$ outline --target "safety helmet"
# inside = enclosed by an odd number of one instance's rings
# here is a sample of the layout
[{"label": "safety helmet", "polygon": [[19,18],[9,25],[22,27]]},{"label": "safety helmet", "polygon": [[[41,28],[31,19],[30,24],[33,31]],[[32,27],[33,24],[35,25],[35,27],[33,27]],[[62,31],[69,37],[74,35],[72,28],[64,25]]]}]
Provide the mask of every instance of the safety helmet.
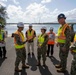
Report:
[{"label": "safety helmet", "polygon": [[32,24],[30,22],[29,27],[32,27]]},{"label": "safety helmet", "polygon": [[22,22],[20,22],[16,25],[19,27],[24,27],[24,23]]},{"label": "safety helmet", "polygon": [[50,28],[49,30],[53,30],[55,28],[51,27]]},{"label": "safety helmet", "polygon": [[59,14],[57,18],[58,18],[58,20],[62,18],[66,19],[65,15],[61,13],[62,14]]},{"label": "safety helmet", "polygon": [[47,28],[45,26],[40,29],[48,30],[47,29]]}]

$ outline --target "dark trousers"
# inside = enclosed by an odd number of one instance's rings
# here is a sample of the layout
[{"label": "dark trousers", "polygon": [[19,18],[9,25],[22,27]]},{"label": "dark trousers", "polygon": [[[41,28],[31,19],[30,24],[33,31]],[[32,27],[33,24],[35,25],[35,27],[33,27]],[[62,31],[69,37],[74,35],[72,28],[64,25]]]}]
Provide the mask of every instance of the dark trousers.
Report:
[{"label": "dark trousers", "polygon": [[0,47],[0,57],[2,57],[2,53],[4,58],[6,55],[6,47],[4,46],[5,47]]},{"label": "dark trousers", "polygon": [[53,55],[54,51],[54,45],[49,45],[48,43],[48,47],[47,54],[49,57],[50,47],[51,49],[51,55]]}]

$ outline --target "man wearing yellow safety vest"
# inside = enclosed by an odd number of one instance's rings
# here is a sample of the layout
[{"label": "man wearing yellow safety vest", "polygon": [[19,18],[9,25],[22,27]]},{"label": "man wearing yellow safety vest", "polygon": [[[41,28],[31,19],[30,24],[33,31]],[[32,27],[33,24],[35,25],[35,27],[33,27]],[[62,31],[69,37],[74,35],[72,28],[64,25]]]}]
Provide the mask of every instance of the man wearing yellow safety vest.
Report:
[{"label": "man wearing yellow safety vest", "polygon": [[55,65],[56,69],[57,67],[57,72],[65,72],[66,70],[67,63],[67,59],[69,51],[70,42],[71,38],[71,28],[70,27],[65,21],[66,18],[64,14],[59,14],[58,16],[58,20],[59,24],[61,24],[58,30],[57,44],[58,47],[59,45],[59,49],[61,50],[59,50],[60,64],[59,65]]},{"label": "man wearing yellow safety vest", "polygon": [[34,38],[36,37],[36,33],[35,30],[32,29],[32,24],[29,24],[29,29],[27,30],[25,36],[26,34],[26,38],[30,41],[27,42],[28,54],[29,56],[30,54],[30,46],[32,50],[32,55],[34,55]]},{"label": "man wearing yellow safety vest", "polygon": [[76,75],[76,33],[74,37],[74,42],[73,43],[70,47],[71,52],[73,56],[72,62],[71,65],[71,70],[70,75]]},{"label": "man wearing yellow safety vest", "polygon": [[20,21],[17,25],[18,29],[13,35],[14,39],[14,44],[16,52],[16,56],[15,67],[15,71],[20,72],[23,70],[21,69],[19,69],[19,64],[22,60],[22,68],[29,68],[29,66],[25,64],[26,54],[25,44],[27,41],[28,40],[25,41],[24,36],[22,31],[24,28],[24,24],[21,22]]},{"label": "man wearing yellow safety vest", "polygon": [[3,29],[2,31],[2,25],[0,23],[0,58],[8,58],[6,57],[6,53],[5,40],[5,34]]},{"label": "man wearing yellow safety vest", "polygon": [[46,47],[48,40],[48,35],[46,33],[46,27],[42,27],[41,29],[41,33],[38,37],[38,39],[37,46],[38,46],[37,53],[37,60],[38,58],[37,66],[40,66],[41,65],[40,60],[42,55],[43,63],[44,68],[46,65],[45,63],[46,59],[46,54],[47,50]]}]

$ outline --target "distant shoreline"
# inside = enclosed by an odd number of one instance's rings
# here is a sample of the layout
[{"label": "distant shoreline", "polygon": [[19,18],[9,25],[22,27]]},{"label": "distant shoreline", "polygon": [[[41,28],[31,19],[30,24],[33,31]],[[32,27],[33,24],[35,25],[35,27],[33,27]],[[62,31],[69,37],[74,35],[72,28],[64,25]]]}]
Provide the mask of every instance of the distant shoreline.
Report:
[{"label": "distant shoreline", "polygon": [[[53,23],[47,22],[49,23],[31,23],[34,24],[58,24],[60,23],[51,22]],[[18,24],[16,23],[5,23],[9,25],[12,24]],[[70,22],[67,24],[76,24],[76,23],[72,22],[74,23]],[[23,23],[26,24],[30,24],[28,23]]]}]

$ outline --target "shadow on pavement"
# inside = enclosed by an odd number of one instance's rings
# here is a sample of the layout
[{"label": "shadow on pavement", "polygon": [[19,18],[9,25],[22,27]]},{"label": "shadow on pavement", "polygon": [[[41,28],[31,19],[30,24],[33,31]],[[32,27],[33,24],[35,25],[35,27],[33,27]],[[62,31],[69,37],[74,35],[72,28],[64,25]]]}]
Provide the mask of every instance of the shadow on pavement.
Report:
[{"label": "shadow on pavement", "polygon": [[63,74],[66,75],[70,75],[68,71],[67,71]]},{"label": "shadow on pavement", "polygon": [[[54,65],[59,64],[59,60],[58,60],[53,56],[51,57],[49,57],[53,63]],[[70,75],[68,71],[67,71],[63,73],[65,74],[63,75]]]},{"label": "shadow on pavement", "polygon": [[40,66],[39,65],[39,70],[41,74],[42,75],[52,75],[47,66],[46,67]]},{"label": "shadow on pavement", "polygon": [[[25,70],[24,68],[22,71],[23,72],[14,72],[14,75],[28,75],[27,74]],[[20,73],[21,73],[22,74],[20,74]]]},{"label": "shadow on pavement", "polygon": [[35,57],[35,55],[31,56],[28,56],[28,63],[31,67],[32,72],[33,71],[36,71],[37,70],[37,66],[36,65],[37,61]]},{"label": "shadow on pavement", "polygon": [[54,56],[50,57],[52,56],[48,57],[50,58],[54,65],[59,64],[59,60],[57,60]]},{"label": "shadow on pavement", "polygon": [[1,66],[5,59],[1,58],[0,61],[0,66]]}]

